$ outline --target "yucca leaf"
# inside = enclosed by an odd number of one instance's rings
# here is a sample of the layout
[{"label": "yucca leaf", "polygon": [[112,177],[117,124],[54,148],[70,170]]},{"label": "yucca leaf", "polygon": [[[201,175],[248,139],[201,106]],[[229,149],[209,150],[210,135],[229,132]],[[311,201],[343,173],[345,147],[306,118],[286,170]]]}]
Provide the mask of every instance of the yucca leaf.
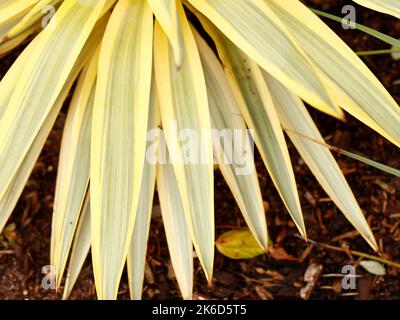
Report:
[{"label": "yucca leaf", "polygon": [[176,0],[147,0],[152,9],[152,10],[155,15],[157,20],[163,29],[167,36],[173,49],[175,57],[175,62],[178,68],[179,68],[182,63],[183,54],[182,53],[182,33],[176,4]]},{"label": "yucca leaf", "polygon": [[8,22],[14,18],[22,15],[26,12],[29,11],[30,7],[31,7],[40,0],[2,0],[0,3],[0,26]]},{"label": "yucca leaf", "polygon": [[[214,154],[216,156],[219,167],[233,194],[246,221],[255,238],[262,247],[267,247],[268,243],[268,238],[265,215],[261,193],[253,158],[253,150],[247,133],[247,129],[240,110],[223,69],[222,65],[212,50],[196,31],[193,29],[195,37],[200,54],[207,86],[210,109],[211,122],[213,129],[217,129],[219,133],[228,133],[222,136],[213,136]],[[244,141],[236,141],[237,135]]]},{"label": "yucca leaf", "polygon": [[397,57],[397,56],[399,53],[400,52],[399,47],[393,47],[393,49],[372,50],[362,51],[358,51],[355,53],[359,56],[367,56],[380,55],[384,55],[391,54],[394,59],[397,60],[393,57]]},{"label": "yucca leaf", "polygon": [[9,102],[14,91],[20,75],[31,53],[33,46],[29,45],[18,57],[7,72],[2,79],[0,83],[0,122],[7,109]]},{"label": "yucca leaf", "polygon": [[98,64],[98,55],[99,51],[97,49],[90,62],[83,71],[77,84],[73,98],[70,105],[64,128],[61,146],[55,195],[54,208],[52,226],[51,249],[51,263],[55,268],[57,286],[61,284],[62,277],[72,242],[73,236],[78,222],[79,216],[89,184],[90,164],[90,146],[93,106]]},{"label": "yucca leaf", "polygon": [[400,146],[400,109],[394,100],[383,86],[372,73],[349,47],[314,14],[298,0],[288,0],[284,2],[277,0],[268,0],[267,4],[283,22],[318,67],[325,80],[336,103],[347,111],[395,144]]},{"label": "yucca leaf", "polygon": [[264,247],[260,247],[259,243],[256,240],[250,230],[246,229],[240,229],[236,230],[233,230],[226,232],[219,236],[216,242],[216,246],[219,252],[225,256],[234,259],[250,259],[256,257],[265,253]]},{"label": "yucca leaf", "polygon": [[[400,47],[400,40],[399,40],[388,35],[366,26],[359,23],[358,22],[355,26],[357,30],[361,31],[382,41],[392,45],[392,46],[396,47]],[[318,15],[340,23],[343,23],[343,18],[332,14],[326,13],[326,12],[314,9],[310,9]]]},{"label": "yucca leaf", "polygon": [[2,38],[4,41],[4,36],[7,32],[8,31],[17,24],[19,23],[19,21],[23,18],[19,17],[16,17],[7,22],[6,23],[0,24],[0,44]]},{"label": "yucca leaf", "polygon": [[295,131],[311,137],[323,143],[324,141],[313,121],[300,98],[294,95],[279,83],[271,76],[264,72],[265,78],[283,127],[289,129],[287,133],[301,156],[320,184],[333,201],[347,218],[374,249],[377,250],[377,244],[370,228],[341,170],[330,152],[324,147],[312,141],[305,139],[291,131]]},{"label": "yucca leaf", "polygon": [[[43,9],[47,6],[54,6],[58,4],[61,0],[41,0],[35,4],[31,10],[13,27],[3,36],[3,39],[7,39],[16,37],[22,33],[26,32],[26,30],[32,27],[43,15]],[[40,23],[42,27],[44,26]]]},{"label": "yucca leaf", "polygon": [[6,110],[0,122],[0,165],[2,169],[0,173],[0,198],[4,193],[20,164],[54,104],[68,77],[93,27],[101,12],[103,1],[99,2],[95,8],[85,6],[76,1],[66,0],[58,11],[58,23],[56,29],[44,29],[31,44],[32,48],[29,59],[30,63],[25,65],[24,72],[20,75],[15,89],[11,97]]},{"label": "yucca leaf", "polygon": [[5,191],[2,197],[0,197],[0,231],[3,229],[16,205],[21,194],[28,180],[32,170],[40,154],[50,132],[55,122],[64,101],[67,96],[69,91],[72,86],[74,81],[78,74],[74,74],[76,76],[66,83],[65,88],[60,93],[59,97],[55,103],[54,107],[47,117],[36,137],[18,169],[18,171]]},{"label": "yucca leaf", "polygon": [[86,197],[79,216],[79,220],[74,237],[73,245],[71,251],[63,294],[63,300],[67,299],[71,293],[74,286],[90,249],[91,238],[90,219],[90,205],[89,192]]},{"label": "yucca leaf", "polygon": [[[147,155],[146,151],[146,160],[144,165],[138,206],[135,223],[132,235],[132,238],[127,258],[127,266],[129,282],[129,286],[131,299],[137,300],[141,299],[142,293],[148,240],[153,202],[157,167],[155,162],[149,161],[158,159],[150,159],[147,157],[157,157],[157,155]],[[148,123],[148,132],[159,127],[160,123],[160,118],[156,87],[153,80],[152,85],[149,110]],[[151,146],[156,148],[160,141],[147,141],[146,150],[151,150]]]},{"label": "yucca leaf", "polygon": [[167,163],[158,165],[157,174],[157,187],[160,203],[164,227],[172,264],[183,299],[191,299],[193,287],[193,248],[189,230],[186,221],[183,206],[180,195],[180,191],[175,176],[173,165]]},{"label": "yucca leaf", "polygon": [[293,130],[285,129],[285,130],[298,135],[303,138],[312,141],[325,147],[326,148],[345,156],[363,163],[375,168],[381,171],[395,176],[400,178],[400,170],[384,164],[373,160],[365,156],[336,147],[328,144],[318,139],[315,139],[302,133]]},{"label": "yucca leaf", "polygon": [[223,64],[233,92],[249,129],[252,129],[255,142],[271,177],[279,193],[301,234],[305,236],[306,232],[293,171],[284,135],[271,97],[263,77],[262,71],[255,62],[251,59],[238,48],[228,39],[209,25],[206,26],[207,30],[212,36]]},{"label": "yucca leaf", "polygon": [[120,0],[114,9],[106,29],[99,59],[99,68],[93,115],[91,161],[91,203],[92,255],[97,294],[99,299],[116,299],[119,283],[125,262],[132,235],[138,203],[145,157],[147,126],[152,68],[152,41],[153,15],[145,0]]},{"label": "yucca leaf", "polygon": [[188,0],[194,7],[210,20],[214,25],[251,58],[280,81],[312,105],[336,117],[343,117],[340,112],[332,102],[314,67],[310,63],[308,59],[303,53],[301,47],[292,42],[292,36],[288,33],[286,28],[270,8],[265,5],[264,0],[244,0],[240,1],[222,0]]},{"label": "yucca leaf", "polygon": [[381,163],[370,159],[364,156],[359,155],[352,152],[334,147],[329,146],[329,147],[337,152],[355,160],[362,162],[368,165],[377,169],[395,176],[400,178],[400,170],[387,165]]},{"label": "yucca leaf", "polygon": [[361,5],[383,13],[387,14],[400,18],[400,4],[398,0],[352,0],[355,2]]},{"label": "yucca leaf", "polygon": [[37,25],[33,25],[16,36],[4,42],[0,42],[0,59],[10,51],[17,47],[22,43],[31,35],[38,31],[39,29]]},{"label": "yucca leaf", "polygon": [[[156,81],[160,99],[161,117],[167,145],[171,155],[175,172],[188,225],[194,245],[209,282],[213,281],[212,276],[214,253],[214,223],[213,190],[213,160],[211,135],[201,135],[202,130],[210,130],[211,126],[210,122],[206,87],[200,59],[194,38],[184,12],[182,5],[178,3],[178,10],[182,28],[183,38],[183,61],[180,71],[176,69],[172,50],[169,46],[168,40],[160,25],[156,22],[154,42],[155,48],[154,52]],[[184,148],[178,144],[183,130],[190,130],[201,137],[202,141],[196,150],[192,150],[192,155],[199,156],[192,161],[186,157]]]},{"label": "yucca leaf", "polygon": [[[18,18],[10,24],[11,26],[0,28],[0,58],[9,51],[15,48],[23,42],[26,38],[35,33],[40,31],[44,26],[40,19],[43,15],[43,11],[46,6],[57,6],[61,0],[42,0],[37,3],[22,19]],[[110,8],[116,0],[108,0],[104,6],[101,16],[103,16]],[[55,24],[57,21],[55,18]]]},{"label": "yucca leaf", "polygon": [[[54,105],[31,145],[22,162],[0,201],[0,230],[4,227],[20,196],[47,138],[66,97],[79,73],[90,57],[94,52],[95,45],[99,42],[103,34],[104,26],[108,16],[104,16],[96,25],[94,30],[90,36],[75,64]],[[32,47],[28,46],[21,54],[0,83],[0,120],[4,113],[9,99],[12,93],[18,78],[17,76],[23,69],[30,56],[30,51]]]}]

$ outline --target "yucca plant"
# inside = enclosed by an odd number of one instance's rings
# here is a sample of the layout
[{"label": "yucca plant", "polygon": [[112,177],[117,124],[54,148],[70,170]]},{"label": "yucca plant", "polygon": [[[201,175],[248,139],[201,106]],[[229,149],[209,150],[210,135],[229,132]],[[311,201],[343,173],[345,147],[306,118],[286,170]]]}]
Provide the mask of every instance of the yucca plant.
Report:
[{"label": "yucca plant", "polygon": [[[44,143],[73,83],[77,82],[67,116],[61,148],[52,225],[51,264],[55,266],[57,286],[61,284],[68,257],[70,261],[65,287],[65,298],[69,294],[90,247],[98,297],[102,299],[116,299],[121,274],[127,261],[131,297],[137,299],[141,297],[147,242],[156,180],[171,259],[183,298],[192,298],[193,244],[208,281],[212,281],[214,247],[213,162],[212,147],[220,146],[224,151],[232,141],[219,142],[208,135],[197,151],[207,160],[199,164],[180,161],[163,164],[150,163],[145,156],[150,148],[157,155],[164,138],[172,156],[181,161],[185,156],[177,132],[189,128],[198,132],[207,129],[251,129],[253,137],[274,184],[301,234],[307,236],[293,171],[284,135],[284,129],[302,157],[331,199],[372,247],[377,248],[373,235],[339,167],[328,150],[301,135],[323,142],[322,137],[305,108],[303,101],[336,118],[343,119],[345,110],[395,144],[400,146],[400,115],[398,106],[385,89],[355,54],[320,20],[298,0],[63,0],[4,0],[0,2],[1,54],[5,54],[28,38],[32,39],[0,83],[0,231],[4,226],[20,195]],[[251,157],[251,174],[237,176],[238,165],[219,163],[219,167],[231,190],[254,237],[262,247],[267,247],[268,237],[260,189]],[[58,9],[49,26],[42,30],[43,9],[51,5]],[[152,143],[146,139],[150,130],[162,127],[164,134]],[[207,33],[212,38],[216,51],[201,37]],[[187,12],[196,23],[197,29],[188,21]],[[170,128],[169,123],[176,123],[176,132]]]}]

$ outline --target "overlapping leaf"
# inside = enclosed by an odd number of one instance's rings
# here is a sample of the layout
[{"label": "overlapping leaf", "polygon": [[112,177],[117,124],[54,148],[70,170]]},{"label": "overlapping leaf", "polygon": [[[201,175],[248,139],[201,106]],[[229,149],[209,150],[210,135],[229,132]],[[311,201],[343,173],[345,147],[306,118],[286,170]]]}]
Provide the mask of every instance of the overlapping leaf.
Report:
[{"label": "overlapping leaf", "polygon": [[39,23],[43,27],[47,27],[46,23],[50,23],[50,20],[52,12],[48,12],[44,12],[46,8],[53,8],[55,14],[55,5],[61,1],[59,0],[42,0],[37,2],[35,6],[14,26],[5,34],[1,40],[5,41],[4,40],[16,37],[22,33],[29,29],[46,13],[49,14],[47,18]]},{"label": "overlapping leaf", "polygon": [[400,146],[400,109],[394,100],[379,81],[350,48],[314,14],[298,0],[288,0],[283,2],[279,0],[269,0],[265,2],[285,24],[304,50],[318,67],[326,82],[330,88],[330,92],[336,103],[358,119],[377,131],[396,145]]},{"label": "overlapping leaf", "polygon": [[[96,24],[95,28],[81,52],[65,84],[45,121],[42,126],[25,156],[23,161],[16,172],[10,184],[3,195],[0,199],[0,230],[2,229],[16,204],[42,148],[68,93],[79,73],[89,58],[94,52],[95,45],[99,42],[103,34],[105,22],[109,18],[105,16]],[[25,66],[25,62],[30,56],[30,51],[33,45],[29,45],[23,52],[16,61],[2,80],[0,84],[0,120],[5,111],[12,93],[18,80],[18,76]]]},{"label": "overlapping leaf", "polygon": [[142,294],[148,240],[155,185],[158,156],[158,149],[161,137],[157,136],[156,130],[160,124],[160,119],[156,88],[153,80],[150,100],[148,122],[148,139],[146,149],[146,158],[144,166],[139,199],[135,223],[133,231],[132,238],[127,258],[127,266],[129,282],[130,295],[132,299],[139,300]]},{"label": "overlapping leaf", "polygon": [[191,299],[193,287],[193,248],[189,229],[186,222],[184,210],[179,189],[174,171],[173,165],[167,163],[165,164],[159,164],[157,170],[157,187],[162,214],[163,222],[169,249],[172,264],[183,299]]},{"label": "overlapping leaf", "polygon": [[91,241],[90,216],[90,203],[89,194],[86,197],[79,216],[79,222],[75,234],[73,244],[71,251],[66,279],[63,294],[63,299],[68,299],[75,284],[83,265],[85,260],[88,255],[90,247]]},{"label": "overlapping leaf", "polygon": [[155,15],[157,20],[163,29],[167,36],[174,51],[175,58],[175,62],[178,68],[179,68],[182,63],[183,54],[182,51],[182,35],[179,17],[178,16],[178,12],[176,4],[176,0],[147,0],[153,11]]},{"label": "overlapping leaf", "polygon": [[[200,134],[206,130],[210,131],[211,126],[210,122],[206,87],[200,59],[195,41],[181,4],[179,4],[178,9],[183,35],[183,63],[180,70],[176,69],[173,53],[166,36],[158,23],[156,23],[154,42],[155,71],[157,87],[160,98],[161,118],[168,148],[170,152],[187,222],[194,245],[209,282],[212,282],[212,274],[214,254],[214,222],[213,189],[213,161],[211,136]],[[192,148],[188,156],[185,149],[179,144],[190,137],[182,138],[183,130],[189,130],[202,139],[197,148]]]},{"label": "overlapping leaf", "polygon": [[400,18],[400,2],[397,0],[352,0],[355,2],[363,6],[368,7],[374,10],[378,11]]},{"label": "overlapping leaf", "polygon": [[99,59],[99,68],[93,115],[91,159],[91,208],[92,254],[97,293],[100,299],[116,299],[120,280],[132,235],[138,203],[145,157],[147,125],[152,68],[152,41],[153,15],[145,0],[120,0],[114,9],[106,29]]},{"label": "overlapping leaf", "polygon": [[284,135],[270,94],[263,77],[262,71],[254,61],[253,61],[238,48],[233,43],[205,21],[202,20],[208,31],[212,36],[223,64],[234,94],[248,127],[253,130],[254,139],[270,175],[280,195],[302,235],[306,236],[306,233],[294,175]]},{"label": "overlapping leaf", "polygon": [[375,239],[361,210],[343,174],[329,150],[322,145],[306,139],[295,133],[297,132],[305,135],[323,143],[323,139],[300,98],[294,95],[279,83],[271,76],[265,73],[265,78],[281,122],[284,127],[289,130],[287,132],[290,138],[303,159],[310,169],[320,184],[342,212],[372,247],[376,250],[377,246]]},{"label": "overlapping leaf", "polygon": [[[19,76],[17,84],[8,104],[5,112],[0,121],[0,164],[2,168],[0,175],[0,198],[4,194],[19,166],[55,102],[67,79],[93,27],[101,12],[104,1],[100,1],[94,8],[85,6],[76,1],[68,0],[63,3],[58,12],[58,21],[57,28],[43,30],[31,44],[32,48],[30,52],[29,63],[25,65],[24,72]],[[48,74],[52,77],[43,77],[43,74]]]},{"label": "overlapping leaf", "polygon": [[63,137],[61,146],[53,214],[51,246],[52,250],[51,255],[51,262],[55,269],[57,284],[59,287],[70,249],[74,233],[89,184],[90,162],[90,145],[93,106],[98,63],[98,50],[96,50],[90,62],[85,68],[75,89],[74,97],[71,102],[63,133]]}]

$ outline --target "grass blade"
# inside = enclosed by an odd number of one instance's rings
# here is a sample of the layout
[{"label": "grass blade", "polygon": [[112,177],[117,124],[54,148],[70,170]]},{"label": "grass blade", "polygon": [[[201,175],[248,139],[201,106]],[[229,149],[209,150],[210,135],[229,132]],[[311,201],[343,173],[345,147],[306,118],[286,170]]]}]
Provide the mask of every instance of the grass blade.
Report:
[{"label": "grass blade", "polygon": [[52,226],[51,253],[51,263],[55,268],[57,288],[60,284],[72,243],[73,237],[89,184],[90,164],[90,144],[93,106],[98,63],[99,46],[90,62],[84,69],[75,89],[75,92],[71,102],[64,128],[61,146],[55,195],[53,218]]},{"label": "grass blade", "polygon": [[[275,186],[279,193],[301,234],[306,237],[306,232],[294,175],[284,135],[271,97],[262,74],[260,67],[238,48],[228,39],[214,29],[211,34],[216,45],[219,56],[224,66],[231,87],[248,127],[253,130],[253,136],[256,144]],[[210,31],[211,27],[206,27]]]}]

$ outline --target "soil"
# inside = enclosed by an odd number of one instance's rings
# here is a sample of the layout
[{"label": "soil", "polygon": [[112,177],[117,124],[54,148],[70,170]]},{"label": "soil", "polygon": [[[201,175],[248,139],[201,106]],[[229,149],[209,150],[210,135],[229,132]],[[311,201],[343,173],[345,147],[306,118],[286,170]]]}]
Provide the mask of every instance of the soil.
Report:
[{"label": "soil", "polygon": [[[369,273],[359,266],[360,258],[352,254],[349,249],[369,254],[375,254],[327,197],[293,147],[289,144],[309,236],[308,244],[300,238],[271,181],[258,155],[257,168],[267,211],[268,226],[273,243],[272,252],[249,260],[232,260],[216,253],[213,287],[209,288],[197,260],[195,266],[195,297],[199,299],[301,299],[301,291],[309,299],[375,299],[384,300],[400,298],[400,285],[399,268],[387,267],[385,276],[377,276]],[[61,299],[61,293],[41,288],[42,267],[49,264],[49,244],[53,201],[59,149],[66,109],[63,109],[38,161],[15,210],[0,238],[0,299]],[[400,204],[399,179],[342,156],[335,155],[373,230],[379,245],[379,256],[392,261],[400,261]],[[400,167],[399,151],[396,147],[349,115],[346,122],[339,122],[310,108],[311,113],[328,143],[341,148],[361,153],[373,159],[397,168]],[[179,299],[180,295],[173,275],[158,205],[156,199],[148,248],[148,267],[144,287],[143,299]],[[216,171],[215,187],[216,236],[226,231],[245,226],[236,203],[221,175]],[[362,58],[400,104],[400,61],[394,61],[388,54]],[[357,21],[395,37],[400,37],[400,21],[357,6]],[[340,24],[325,21],[355,50],[388,49],[387,45],[358,31],[341,29]],[[70,299],[96,299],[90,258],[88,257]],[[349,264],[356,266],[357,284],[356,289],[342,290],[342,267]],[[309,0],[308,5],[338,15],[346,1]],[[2,76],[21,50],[20,48],[0,61],[0,71]],[[321,270],[320,274],[306,291],[300,290],[308,284],[303,280],[307,270]],[[120,299],[129,299],[126,273],[123,274],[119,294]]]}]

